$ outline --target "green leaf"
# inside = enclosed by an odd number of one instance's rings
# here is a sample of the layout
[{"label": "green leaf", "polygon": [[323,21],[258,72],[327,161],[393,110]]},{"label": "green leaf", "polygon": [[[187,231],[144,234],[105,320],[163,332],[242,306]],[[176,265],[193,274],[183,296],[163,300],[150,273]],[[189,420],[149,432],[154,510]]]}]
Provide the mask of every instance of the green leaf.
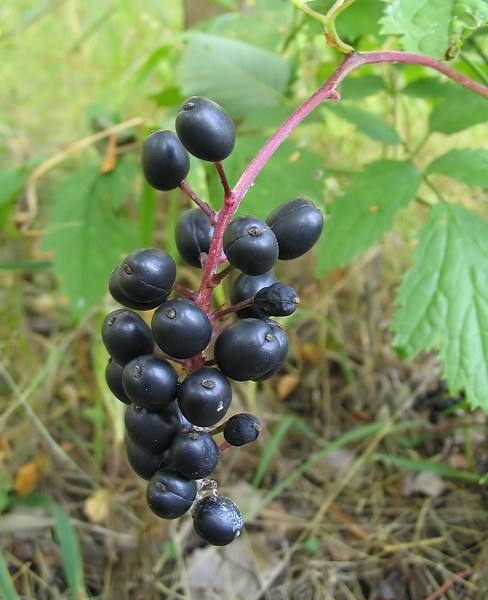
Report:
[{"label": "green leaf", "polygon": [[442,174],[456,179],[470,186],[479,186],[484,188],[488,188],[488,150],[484,149],[477,149],[466,148],[462,149],[454,149],[434,159],[428,166],[425,172],[426,174],[435,173]]},{"label": "green leaf", "polygon": [[488,413],[488,222],[460,206],[439,203],[431,210],[428,218],[421,230],[414,251],[414,265],[407,273],[397,292],[396,303],[399,307],[394,316],[393,329],[395,333],[394,344],[402,355],[408,357],[414,356],[423,350],[428,351],[435,347],[439,349],[439,356],[444,361],[443,374],[452,390],[464,389],[468,400],[472,408],[480,407]]},{"label": "green leaf", "polygon": [[3,556],[3,552],[0,552],[0,597],[6,600],[20,600],[20,597],[16,590],[16,589],[10,576],[6,562]]},{"label": "green leaf", "polygon": [[344,100],[359,100],[385,90],[385,83],[382,77],[375,75],[364,75],[362,76],[349,76],[341,83],[338,89],[341,96]]},{"label": "green leaf", "polygon": [[[266,218],[270,212],[280,204],[295,197],[307,197],[320,205],[324,190],[324,181],[326,176],[323,165],[323,157],[309,149],[301,147],[292,139],[288,138],[276,151],[260,173],[242,201],[238,214],[254,214],[262,218]],[[245,135],[240,137],[232,154],[225,162],[225,167],[232,185],[237,180],[268,137],[260,135]],[[210,196],[221,198],[221,188]]]},{"label": "green leaf", "polygon": [[401,143],[401,139],[395,129],[394,129],[370,112],[350,104],[341,103],[331,107],[330,110],[340,117],[354,124],[358,130],[374,140],[382,142],[389,145],[393,145]]},{"label": "green leaf", "polygon": [[355,257],[357,252],[365,251],[391,227],[396,213],[414,197],[420,183],[420,172],[411,163],[389,160],[372,162],[360,172],[354,175],[351,185],[345,190],[344,195],[336,199],[331,203],[322,234],[318,253],[319,259],[318,274],[322,275],[329,269],[337,265],[344,265]]},{"label": "green leaf", "polygon": [[128,171],[121,162],[115,170],[107,174],[100,174],[98,165],[85,166],[69,174],[54,195],[49,225],[42,241],[42,250],[54,250],[53,268],[61,280],[61,289],[68,297],[74,318],[78,319],[105,295],[111,271],[117,264],[122,256],[141,244],[137,228],[119,211],[113,209],[122,205],[128,194]]},{"label": "green leaf", "polygon": [[235,118],[241,118],[254,111],[270,105],[277,105],[284,102],[284,98],[291,76],[290,64],[286,59],[271,52],[243,42],[207,34],[196,34],[190,39],[177,70],[177,82],[185,96],[197,94],[208,96],[223,106]]},{"label": "green leaf", "polygon": [[440,59],[453,57],[459,52],[463,39],[470,31],[482,26],[488,18],[488,5],[485,0],[383,0],[386,4],[384,15],[380,22],[382,26],[381,33],[387,35],[400,35],[400,44],[405,51],[424,54]]},{"label": "green leaf", "polygon": [[15,197],[21,191],[24,179],[24,169],[18,166],[17,167],[13,167],[0,171],[0,206],[11,202]]},{"label": "green leaf", "polygon": [[282,47],[287,32],[292,27],[293,9],[292,2],[275,2],[273,9],[264,10],[260,7],[255,7],[250,13],[239,12],[225,13],[212,20],[206,32],[211,34],[244,42],[267,49],[273,52]]},{"label": "green leaf", "polygon": [[442,101],[434,107],[429,117],[429,125],[431,130],[447,134],[453,134],[480,123],[485,123],[487,118],[488,110],[488,103],[487,99],[466,88],[452,84],[446,86],[444,96]]},{"label": "green leaf", "polygon": [[51,500],[49,504],[54,517],[57,535],[59,540],[61,557],[69,585],[72,600],[82,600],[87,598],[86,588],[84,584],[84,575],[82,554],[80,542],[76,531],[66,514],[57,503]]}]

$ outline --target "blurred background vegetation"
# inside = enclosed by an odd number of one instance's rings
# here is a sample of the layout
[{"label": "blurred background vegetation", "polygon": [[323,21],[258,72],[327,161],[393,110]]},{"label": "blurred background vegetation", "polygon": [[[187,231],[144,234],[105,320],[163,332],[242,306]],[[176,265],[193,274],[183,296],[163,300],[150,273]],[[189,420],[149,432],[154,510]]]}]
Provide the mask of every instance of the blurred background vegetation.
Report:
[{"label": "blurred background vegetation", "polygon": [[[108,276],[121,257],[140,245],[160,245],[176,256],[172,231],[176,218],[189,204],[179,191],[158,195],[143,183],[138,162],[139,143],[152,128],[171,128],[179,105],[189,94],[207,95],[226,107],[238,126],[236,151],[224,163],[231,185],[275,128],[330,75],[342,58],[326,44],[320,26],[285,0],[60,1],[6,1],[0,7],[0,421],[0,595],[6,599],[123,598],[370,599],[483,598],[488,589],[487,496],[478,479],[487,472],[486,415],[465,409],[462,393],[453,397],[442,382],[437,358],[426,353],[412,361],[400,361],[392,347],[391,325],[396,288],[410,262],[415,233],[426,218],[428,206],[443,195],[486,216],[486,190],[441,176],[421,189],[416,201],[399,212],[389,233],[351,262],[330,268],[325,239],[312,255],[278,267],[278,276],[300,292],[300,310],[285,322],[293,347],[283,373],[263,385],[236,384],[233,409],[254,412],[263,421],[264,433],[252,448],[227,453],[216,475],[220,490],[240,503],[247,524],[245,534],[227,549],[204,548],[192,533],[190,520],[163,523],[149,513],[144,501],[144,484],[127,467],[123,444],[123,408],[105,388],[104,373],[107,356],[98,337],[101,320],[116,304],[106,295]],[[365,66],[341,85],[342,103],[317,109],[276,153],[247,195],[240,211],[266,216],[276,205],[301,194],[311,198],[326,211],[363,165],[374,160],[414,159],[419,170],[452,147],[487,148],[485,105],[444,94],[444,81],[418,66]],[[340,35],[359,50],[397,47],[381,30],[382,1],[359,0],[337,20]],[[469,39],[454,67],[478,81],[488,82],[486,28]],[[188,183],[217,209],[223,195],[212,167],[194,159]],[[198,285],[199,272],[181,264],[178,278],[191,287]],[[451,108],[432,125],[432,115],[447,97]],[[453,583],[443,596],[429,596],[447,582]],[[329,9],[332,1],[315,1],[315,10]]]}]

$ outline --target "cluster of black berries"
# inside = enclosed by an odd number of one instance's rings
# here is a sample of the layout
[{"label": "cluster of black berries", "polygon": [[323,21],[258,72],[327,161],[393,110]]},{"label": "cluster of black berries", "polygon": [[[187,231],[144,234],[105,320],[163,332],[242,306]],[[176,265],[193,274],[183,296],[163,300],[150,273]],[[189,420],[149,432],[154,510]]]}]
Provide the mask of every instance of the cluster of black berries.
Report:
[{"label": "cluster of black berries", "polygon": [[[290,316],[297,308],[298,297],[292,288],[276,280],[271,270],[277,259],[290,260],[307,252],[319,238],[323,225],[323,216],[311,201],[299,198],[281,205],[264,220],[248,215],[232,219],[221,233],[222,246],[211,255],[211,245],[222,222],[223,209],[216,213],[201,203],[182,214],[176,225],[175,238],[180,256],[192,266],[203,267],[212,258],[215,262],[215,274],[223,261],[240,271],[231,288],[229,308],[211,310],[208,300],[208,280],[197,293],[176,284],[176,263],[169,254],[157,248],[143,248],[131,252],[112,272],[108,288],[112,297],[124,307],[113,311],[105,317],[102,327],[102,340],[110,356],[106,369],[106,381],[113,394],[127,405],[125,416],[127,458],[134,471],[147,481],[147,504],[155,514],[166,519],[178,518],[191,509],[195,531],[207,542],[214,545],[227,545],[239,534],[243,525],[240,510],[233,501],[218,494],[207,478],[214,472],[223,449],[250,443],[257,438],[261,428],[259,421],[253,414],[241,413],[223,421],[231,405],[232,387],[228,379],[262,381],[277,373],[285,361],[288,351],[288,338],[282,326],[270,317]],[[217,104],[207,98],[193,97],[184,102],[176,118],[176,135],[170,131],[155,131],[144,141],[141,158],[144,175],[150,184],[159,191],[182,187],[190,167],[189,152],[200,159],[219,163],[232,152],[235,142],[235,127],[228,114]],[[153,311],[149,321],[134,311]],[[219,446],[214,439],[221,432],[224,439]],[[179,295],[170,298],[172,290]]]}]

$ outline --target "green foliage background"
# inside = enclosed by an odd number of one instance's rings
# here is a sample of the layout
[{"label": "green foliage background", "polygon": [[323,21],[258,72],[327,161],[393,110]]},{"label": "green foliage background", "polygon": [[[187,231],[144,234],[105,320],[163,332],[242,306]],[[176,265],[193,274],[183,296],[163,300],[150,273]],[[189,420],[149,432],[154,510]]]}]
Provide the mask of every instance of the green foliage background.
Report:
[{"label": "green foliage background", "polygon": [[[182,1],[108,4],[88,0],[84,3],[21,2],[0,7],[0,69],[5,93],[1,97],[0,222],[5,237],[16,241],[1,267],[46,265],[56,276],[75,323],[105,299],[108,276],[121,257],[140,245],[165,244],[170,251],[175,247],[170,228],[184,206],[177,192],[160,199],[142,182],[138,161],[138,145],[151,128],[173,128],[173,119],[183,98],[193,94],[207,95],[223,105],[238,124],[238,141],[235,151],[224,164],[232,186],[274,129],[331,74],[342,55],[325,43],[322,24],[297,9],[296,4],[324,14],[334,3],[330,0],[305,1],[207,2],[219,7],[216,15],[187,28]],[[240,210],[264,217],[276,206],[294,196],[312,197],[328,217],[317,251],[317,277],[352,260],[392,229],[415,246],[411,267],[399,288],[393,320],[396,345],[404,357],[437,347],[444,364],[444,374],[453,390],[465,387],[471,406],[488,410],[487,276],[486,203],[488,152],[486,141],[487,100],[421,67],[381,65],[354,72],[340,87],[341,103],[321,105],[279,148],[248,193]],[[356,0],[338,17],[336,24],[339,36],[360,51],[397,48],[452,60],[455,68],[482,83],[488,82],[487,1]],[[106,140],[70,151],[36,180],[34,170],[62,149],[110,125],[140,116],[141,126],[117,138],[120,152],[111,168],[101,168],[108,148]],[[198,194],[218,209],[222,195],[218,179],[211,167],[194,159],[188,181]],[[25,230],[38,232],[34,246],[19,228],[19,212],[30,217],[22,222]],[[405,228],[405,215],[413,215],[419,229]],[[156,227],[159,220],[165,219],[163,235]]]}]

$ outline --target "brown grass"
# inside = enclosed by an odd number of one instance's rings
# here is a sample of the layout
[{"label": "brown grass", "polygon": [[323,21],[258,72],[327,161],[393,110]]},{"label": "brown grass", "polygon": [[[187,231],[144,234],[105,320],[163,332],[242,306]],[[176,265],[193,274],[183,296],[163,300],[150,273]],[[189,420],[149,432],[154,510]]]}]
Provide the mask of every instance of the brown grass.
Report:
[{"label": "brown grass", "polygon": [[[440,367],[431,355],[409,362],[399,362],[392,348],[390,333],[395,277],[405,247],[393,235],[345,270],[336,270],[320,283],[312,283],[313,263],[306,258],[286,265],[286,280],[302,293],[300,309],[287,327],[293,347],[283,373],[257,388],[250,384],[236,384],[233,411],[254,411],[265,426],[255,445],[225,452],[215,475],[220,492],[233,498],[250,517],[240,538],[225,548],[206,547],[195,537],[189,516],[172,523],[159,520],[145,507],[144,483],[128,469],[116,424],[123,407],[109,397],[116,407],[115,418],[104,403],[108,393],[97,386],[96,372],[104,358],[97,346],[100,314],[91,314],[74,330],[53,281],[44,272],[4,272],[0,283],[3,307],[1,354],[0,459],[3,470],[2,481],[10,499],[16,498],[22,466],[34,461],[27,469],[27,485],[54,498],[69,515],[81,541],[87,587],[94,598],[125,600],[181,599],[310,600],[387,600],[482,599],[488,596],[487,490],[477,485],[422,472],[408,472],[375,459],[378,453],[427,460],[467,471],[487,472],[486,418],[477,412],[441,416],[435,425],[428,420],[433,405],[419,402],[440,380]],[[57,600],[70,597],[50,514],[41,509],[16,507],[0,515],[0,543],[18,592],[28,597]],[[264,497],[326,444],[344,434],[373,423],[384,424],[374,434],[320,458],[263,507]],[[252,478],[283,420],[291,415],[293,423],[271,459],[259,489],[251,487]]]}]

